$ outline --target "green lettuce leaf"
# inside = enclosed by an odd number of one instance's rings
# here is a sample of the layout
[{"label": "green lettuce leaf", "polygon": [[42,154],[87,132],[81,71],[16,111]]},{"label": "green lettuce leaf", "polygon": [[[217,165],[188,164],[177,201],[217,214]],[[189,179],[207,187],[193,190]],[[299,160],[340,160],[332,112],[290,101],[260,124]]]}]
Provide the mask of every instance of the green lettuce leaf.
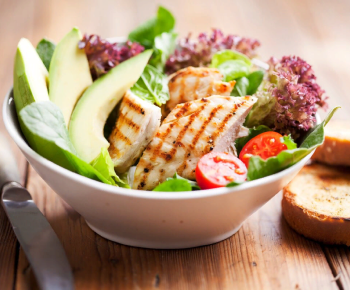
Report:
[{"label": "green lettuce leaf", "polygon": [[247,95],[247,91],[249,86],[249,81],[247,77],[242,77],[238,79],[237,79],[236,83],[233,90],[232,89],[231,96],[245,96]]},{"label": "green lettuce leaf", "polygon": [[234,187],[242,184],[245,182],[241,182],[233,181],[229,183],[225,186],[228,187]]},{"label": "green lettuce leaf", "polygon": [[174,191],[185,191],[200,190],[200,188],[197,183],[197,182],[190,180],[184,178],[175,173],[173,177],[172,178],[168,178],[162,183],[157,186],[153,191],[171,192]]},{"label": "green lettuce leaf", "polygon": [[39,56],[43,62],[48,71],[49,69],[49,68],[52,56],[56,46],[54,43],[49,40],[45,38],[43,38],[38,44],[36,48],[36,50]]},{"label": "green lettuce leaf", "polygon": [[200,190],[200,187],[198,185],[196,181],[193,181],[182,177],[176,173],[175,173],[173,177],[174,178],[167,178],[167,180],[172,179],[177,179],[186,180],[191,186],[193,191],[194,190]]},{"label": "green lettuce leaf", "polygon": [[192,190],[191,186],[186,180],[176,179],[169,179],[160,184],[155,188],[154,187],[153,191],[164,192],[175,192],[190,191]]},{"label": "green lettuce leaf", "polygon": [[237,51],[229,50],[222,50],[220,51],[215,53],[212,58],[210,67],[216,68],[218,67],[225,62],[229,60],[239,60],[243,61],[249,68],[252,65],[251,60],[245,55]]},{"label": "green lettuce leaf", "polygon": [[117,185],[121,187],[127,188],[131,187],[126,183],[115,173],[114,169],[114,165],[112,160],[106,148],[102,148],[100,154],[95,160],[91,162],[91,166],[97,170],[99,172],[113,185]]},{"label": "green lettuce leaf", "polygon": [[274,174],[283,170],[293,165],[298,162],[309,154],[315,149],[319,146],[323,144],[325,135],[324,132],[324,128],[334,114],[339,108],[338,106],[332,110],[321,124],[315,126],[310,132],[300,146],[300,147],[295,149],[282,151],[277,156],[268,158],[266,161],[257,156],[252,156],[249,161],[249,166],[247,176],[248,181],[257,179]]},{"label": "green lettuce leaf", "polygon": [[263,80],[264,76],[264,72],[260,70],[256,71],[255,71],[249,74],[247,77],[249,81],[249,85],[247,89],[247,95],[253,95],[258,89]]},{"label": "green lettuce leaf", "polygon": [[228,60],[221,64],[217,67],[224,76],[224,81],[230,81],[235,80],[239,78],[247,76],[249,73],[250,68],[244,61],[240,60]]},{"label": "green lettuce leaf", "polygon": [[263,87],[262,89],[258,91],[255,95],[258,99],[251,110],[250,111],[245,121],[244,125],[248,127],[252,127],[260,125],[264,119],[269,117],[271,110],[275,107],[276,103],[276,98],[272,97],[270,92]]},{"label": "green lettuce leaf", "polygon": [[174,29],[175,23],[175,19],[171,12],[165,8],[160,5],[157,12],[157,16],[143,23],[135,29],[129,34],[128,39],[134,42],[138,42],[146,48],[152,48],[154,45],[156,36],[160,35],[164,32],[170,32]]},{"label": "green lettuce leaf", "polygon": [[289,136],[283,136],[281,142],[285,144],[286,145],[288,150],[292,150],[297,148],[297,145],[292,138],[291,135],[287,135]]},{"label": "green lettuce leaf", "polygon": [[107,178],[92,166],[79,158],[70,140],[61,110],[53,103],[49,101],[44,102],[35,102],[23,108],[20,112],[21,127],[27,141],[33,150],[45,158],[73,172],[75,172],[83,176],[108,184],[112,184]]},{"label": "green lettuce leaf", "polygon": [[155,67],[161,71],[163,71],[165,66],[165,64],[170,55],[174,52],[176,44],[176,41],[178,34],[174,32],[163,32],[163,33],[155,37],[154,46],[154,52],[149,64]]},{"label": "green lettuce leaf", "polygon": [[147,65],[138,81],[135,83],[131,89],[132,92],[142,99],[149,101],[158,105],[159,106],[166,103],[169,99],[168,83],[166,75],[162,73],[154,67],[150,65]]}]

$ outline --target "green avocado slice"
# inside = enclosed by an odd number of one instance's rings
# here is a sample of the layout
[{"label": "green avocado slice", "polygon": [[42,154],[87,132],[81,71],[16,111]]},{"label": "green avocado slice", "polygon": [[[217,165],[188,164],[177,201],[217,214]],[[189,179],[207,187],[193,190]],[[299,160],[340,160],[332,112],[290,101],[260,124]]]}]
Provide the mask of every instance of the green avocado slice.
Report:
[{"label": "green avocado slice", "polygon": [[82,35],[78,28],[73,28],[58,44],[55,49],[51,61],[49,71],[49,94],[50,100],[60,108],[63,114],[65,122],[68,128],[69,121],[75,105],[86,89],[88,87],[92,84],[92,79],[86,54],[84,51],[78,48],[78,42],[82,39]]},{"label": "green avocado slice", "polygon": [[30,41],[25,38],[21,38],[18,44],[15,57],[14,70],[14,79],[13,90],[15,105],[21,128],[29,144],[35,144],[36,138],[27,130],[19,113],[23,108],[32,103],[35,102],[49,101],[47,86],[48,78],[48,72],[42,61]]},{"label": "green avocado slice", "polygon": [[109,143],[105,138],[103,132],[104,126],[109,115],[113,109],[121,99],[125,93],[140,77],[149,59],[152,54],[152,50],[147,50],[142,53],[123,62],[112,69],[106,74],[95,81],[84,93],[78,102],[73,112],[69,125],[69,136],[80,158],[89,163],[93,161],[100,153],[102,148],[109,148]]},{"label": "green avocado slice", "polygon": [[14,85],[13,87],[14,97],[17,114],[19,114],[20,110],[33,102],[44,101],[48,101],[49,99],[47,87],[48,77],[48,72],[42,61],[30,41],[23,37],[18,43],[14,67]]}]

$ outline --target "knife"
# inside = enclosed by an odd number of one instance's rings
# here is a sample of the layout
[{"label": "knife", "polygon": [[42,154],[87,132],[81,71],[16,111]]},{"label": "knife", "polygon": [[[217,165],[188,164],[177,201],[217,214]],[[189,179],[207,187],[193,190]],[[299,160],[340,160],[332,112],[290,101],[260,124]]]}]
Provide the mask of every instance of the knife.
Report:
[{"label": "knife", "polygon": [[56,234],[44,216],[36,206],[30,194],[25,188],[20,185],[20,177],[16,162],[6,138],[0,134],[0,185],[2,205],[11,224],[17,238],[31,265],[38,284],[39,288],[43,290],[51,289],[55,290],[62,289],[69,290],[74,289],[74,281],[71,268],[63,248]]}]

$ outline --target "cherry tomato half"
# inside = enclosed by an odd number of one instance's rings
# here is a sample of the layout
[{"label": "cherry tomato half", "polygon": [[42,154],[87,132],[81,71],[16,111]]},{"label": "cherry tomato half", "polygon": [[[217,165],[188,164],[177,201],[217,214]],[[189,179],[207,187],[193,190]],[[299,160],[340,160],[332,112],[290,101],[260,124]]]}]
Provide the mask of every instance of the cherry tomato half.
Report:
[{"label": "cherry tomato half", "polygon": [[278,155],[282,151],[287,149],[287,145],[281,142],[282,135],[276,132],[265,132],[256,136],[247,142],[240,152],[239,156],[240,160],[242,160],[248,169],[249,164],[249,160],[251,156],[259,156],[265,160],[270,157]]},{"label": "cherry tomato half", "polygon": [[197,165],[196,170],[196,179],[198,184],[201,189],[208,189],[220,187],[225,187],[229,183],[233,181],[241,182],[246,180],[247,169],[243,162],[233,155],[227,153],[213,152],[205,155],[200,159]]}]

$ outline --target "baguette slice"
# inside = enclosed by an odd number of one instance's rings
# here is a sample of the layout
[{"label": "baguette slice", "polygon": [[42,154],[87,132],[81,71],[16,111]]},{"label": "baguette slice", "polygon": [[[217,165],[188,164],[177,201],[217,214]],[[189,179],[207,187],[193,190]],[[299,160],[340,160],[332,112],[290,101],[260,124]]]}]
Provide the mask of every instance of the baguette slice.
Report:
[{"label": "baguette slice", "polygon": [[329,244],[344,244],[350,247],[350,169],[331,167],[315,163],[310,165],[305,166],[301,171],[288,186],[284,188],[282,204],[282,211],[285,218],[288,223],[294,230],[308,238],[321,242]]},{"label": "baguette slice", "polygon": [[333,165],[337,165],[350,166],[350,121],[332,120],[325,128],[325,135],[326,135],[324,143],[322,146],[318,147],[313,156],[312,159],[326,164]]}]

